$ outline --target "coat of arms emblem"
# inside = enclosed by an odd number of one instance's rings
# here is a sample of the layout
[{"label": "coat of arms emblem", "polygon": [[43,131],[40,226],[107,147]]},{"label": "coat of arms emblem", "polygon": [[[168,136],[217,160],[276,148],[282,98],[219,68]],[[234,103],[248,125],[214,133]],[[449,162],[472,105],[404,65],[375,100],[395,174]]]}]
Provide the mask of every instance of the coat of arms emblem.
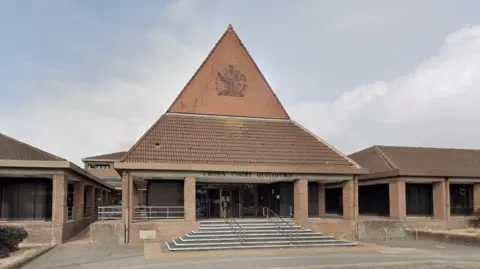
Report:
[{"label": "coat of arms emblem", "polygon": [[217,94],[223,96],[244,97],[244,93],[247,89],[246,80],[246,76],[237,69],[232,65],[229,65],[225,68],[221,71],[223,72],[218,72],[216,78],[216,86]]}]

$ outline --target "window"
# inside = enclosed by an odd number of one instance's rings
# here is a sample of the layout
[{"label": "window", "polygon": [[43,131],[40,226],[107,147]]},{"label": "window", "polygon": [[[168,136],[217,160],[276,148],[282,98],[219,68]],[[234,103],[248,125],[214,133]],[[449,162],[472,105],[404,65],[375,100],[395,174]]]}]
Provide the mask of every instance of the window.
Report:
[{"label": "window", "polygon": [[111,169],[111,165],[109,164],[88,164],[88,169],[105,170]]},{"label": "window", "polygon": [[471,215],[474,213],[473,204],[473,184],[450,184],[450,197],[451,215]]}]

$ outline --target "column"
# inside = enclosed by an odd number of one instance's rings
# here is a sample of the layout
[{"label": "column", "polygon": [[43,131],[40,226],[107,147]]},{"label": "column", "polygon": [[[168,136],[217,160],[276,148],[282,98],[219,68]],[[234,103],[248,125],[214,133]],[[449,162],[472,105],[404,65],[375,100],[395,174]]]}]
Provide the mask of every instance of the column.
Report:
[{"label": "column", "polygon": [[306,179],[298,179],[294,181],[294,221],[300,223],[301,223],[308,220],[308,180]]},{"label": "column", "polygon": [[67,194],[68,190],[67,188],[68,184],[66,179],[64,173],[59,173],[53,175],[52,193],[52,197],[53,201],[52,204],[53,220],[52,229],[54,229],[54,236],[53,241],[57,244],[63,243],[63,225],[67,219]]},{"label": "column", "polygon": [[318,185],[318,205],[319,217],[323,217],[325,214],[325,186],[324,184],[319,182]]},{"label": "column", "polygon": [[354,180],[348,180],[343,182],[342,186],[343,212],[343,219],[348,220],[354,220],[355,214],[354,200],[355,194],[354,196],[355,191],[354,186]]},{"label": "column", "polygon": [[474,205],[474,212],[476,212],[480,210],[480,183],[476,183],[473,185]]},{"label": "column", "polygon": [[84,190],[85,186],[83,181],[79,181],[74,183],[73,204],[73,219],[75,220],[79,220],[83,219],[84,203]]},{"label": "column", "polygon": [[196,220],[196,194],[195,189],[196,185],[196,181],[195,177],[186,177],[184,181],[184,220],[187,222],[195,222]]},{"label": "column", "polygon": [[447,200],[449,200],[449,197],[447,197],[447,188],[449,188],[449,186],[446,181],[443,181],[439,182],[435,182],[432,184],[433,192],[433,217],[436,219],[446,219],[447,217],[448,212],[449,208]]},{"label": "column", "polygon": [[406,218],[406,185],[405,181],[400,180],[396,180],[389,183],[389,197],[390,217],[391,219],[402,220]]},{"label": "column", "polygon": [[130,196],[130,179],[131,181],[130,175],[126,172],[124,172],[122,178],[122,193],[121,191],[122,199],[122,218],[124,223],[131,222],[128,220],[132,219],[130,217],[131,212],[130,209],[130,204],[129,200]]},{"label": "column", "polygon": [[92,186],[88,186],[87,189],[87,198],[86,202],[87,208],[87,213],[88,217],[94,217],[95,211],[95,188]]}]

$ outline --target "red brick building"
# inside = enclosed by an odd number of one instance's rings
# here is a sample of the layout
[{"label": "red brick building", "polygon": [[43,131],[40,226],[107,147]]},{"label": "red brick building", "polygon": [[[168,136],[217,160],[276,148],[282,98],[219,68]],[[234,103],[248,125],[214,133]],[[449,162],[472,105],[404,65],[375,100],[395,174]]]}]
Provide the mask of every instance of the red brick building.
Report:
[{"label": "red brick building", "polygon": [[425,227],[443,229],[452,229],[467,228],[474,212],[480,208],[480,150],[435,148],[378,146],[374,146],[353,154],[349,156],[363,167],[370,169],[368,174],[359,176],[359,213],[361,218],[376,216],[401,221],[407,226],[421,228]]},{"label": "red brick building", "polygon": [[[249,218],[262,217],[262,211],[265,207],[282,217],[292,217],[298,224],[333,234],[354,236],[357,211],[357,176],[367,172],[349,158],[291,119],[232,27],[228,27],[218,42],[170,107],[114,166],[122,176],[122,203],[123,221],[127,230],[125,242],[138,242],[142,231],[157,231],[157,240],[167,240],[193,230],[201,219],[221,218],[224,214],[223,207],[226,203],[235,218]],[[342,216],[334,218],[319,218],[325,216],[325,184],[336,184],[340,194],[337,198],[341,200],[336,206]],[[138,189],[146,189],[145,207],[139,207]],[[158,216],[155,221],[143,216]]]},{"label": "red brick building", "polygon": [[63,243],[75,234],[82,230],[95,220],[95,208],[100,205],[106,205],[110,203],[112,187],[69,161],[4,135],[0,133],[0,220],[3,225],[24,226],[30,234],[25,242],[36,243]]}]

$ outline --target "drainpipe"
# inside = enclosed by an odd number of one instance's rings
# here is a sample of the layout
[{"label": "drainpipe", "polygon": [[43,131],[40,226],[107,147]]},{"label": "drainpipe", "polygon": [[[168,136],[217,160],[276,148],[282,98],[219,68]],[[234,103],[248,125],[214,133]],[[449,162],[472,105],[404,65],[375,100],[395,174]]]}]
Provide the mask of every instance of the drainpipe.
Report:
[{"label": "drainpipe", "polygon": [[359,229],[358,222],[358,198],[357,200],[358,194],[358,175],[354,175],[353,180],[354,180],[353,185],[354,185],[353,200],[354,218],[353,216],[355,227],[355,238],[358,238],[359,231],[357,230]]},{"label": "drainpipe", "polygon": [[[52,193],[51,197],[52,201],[52,213],[51,230],[51,245],[54,245],[55,240],[54,236],[55,222],[55,200],[56,200],[53,193],[53,185],[52,188]],[[52,186],[54,183],[54,178],[52,178]]]},{"label": "drainpipe", "polygon": [[445,196],[445,215],[447,227],[447,231],[451,229],[450,212],[450,194],[449,189],[450,189],[448,177],[446,177],[445,180],[445,190],[444,188]]}]

